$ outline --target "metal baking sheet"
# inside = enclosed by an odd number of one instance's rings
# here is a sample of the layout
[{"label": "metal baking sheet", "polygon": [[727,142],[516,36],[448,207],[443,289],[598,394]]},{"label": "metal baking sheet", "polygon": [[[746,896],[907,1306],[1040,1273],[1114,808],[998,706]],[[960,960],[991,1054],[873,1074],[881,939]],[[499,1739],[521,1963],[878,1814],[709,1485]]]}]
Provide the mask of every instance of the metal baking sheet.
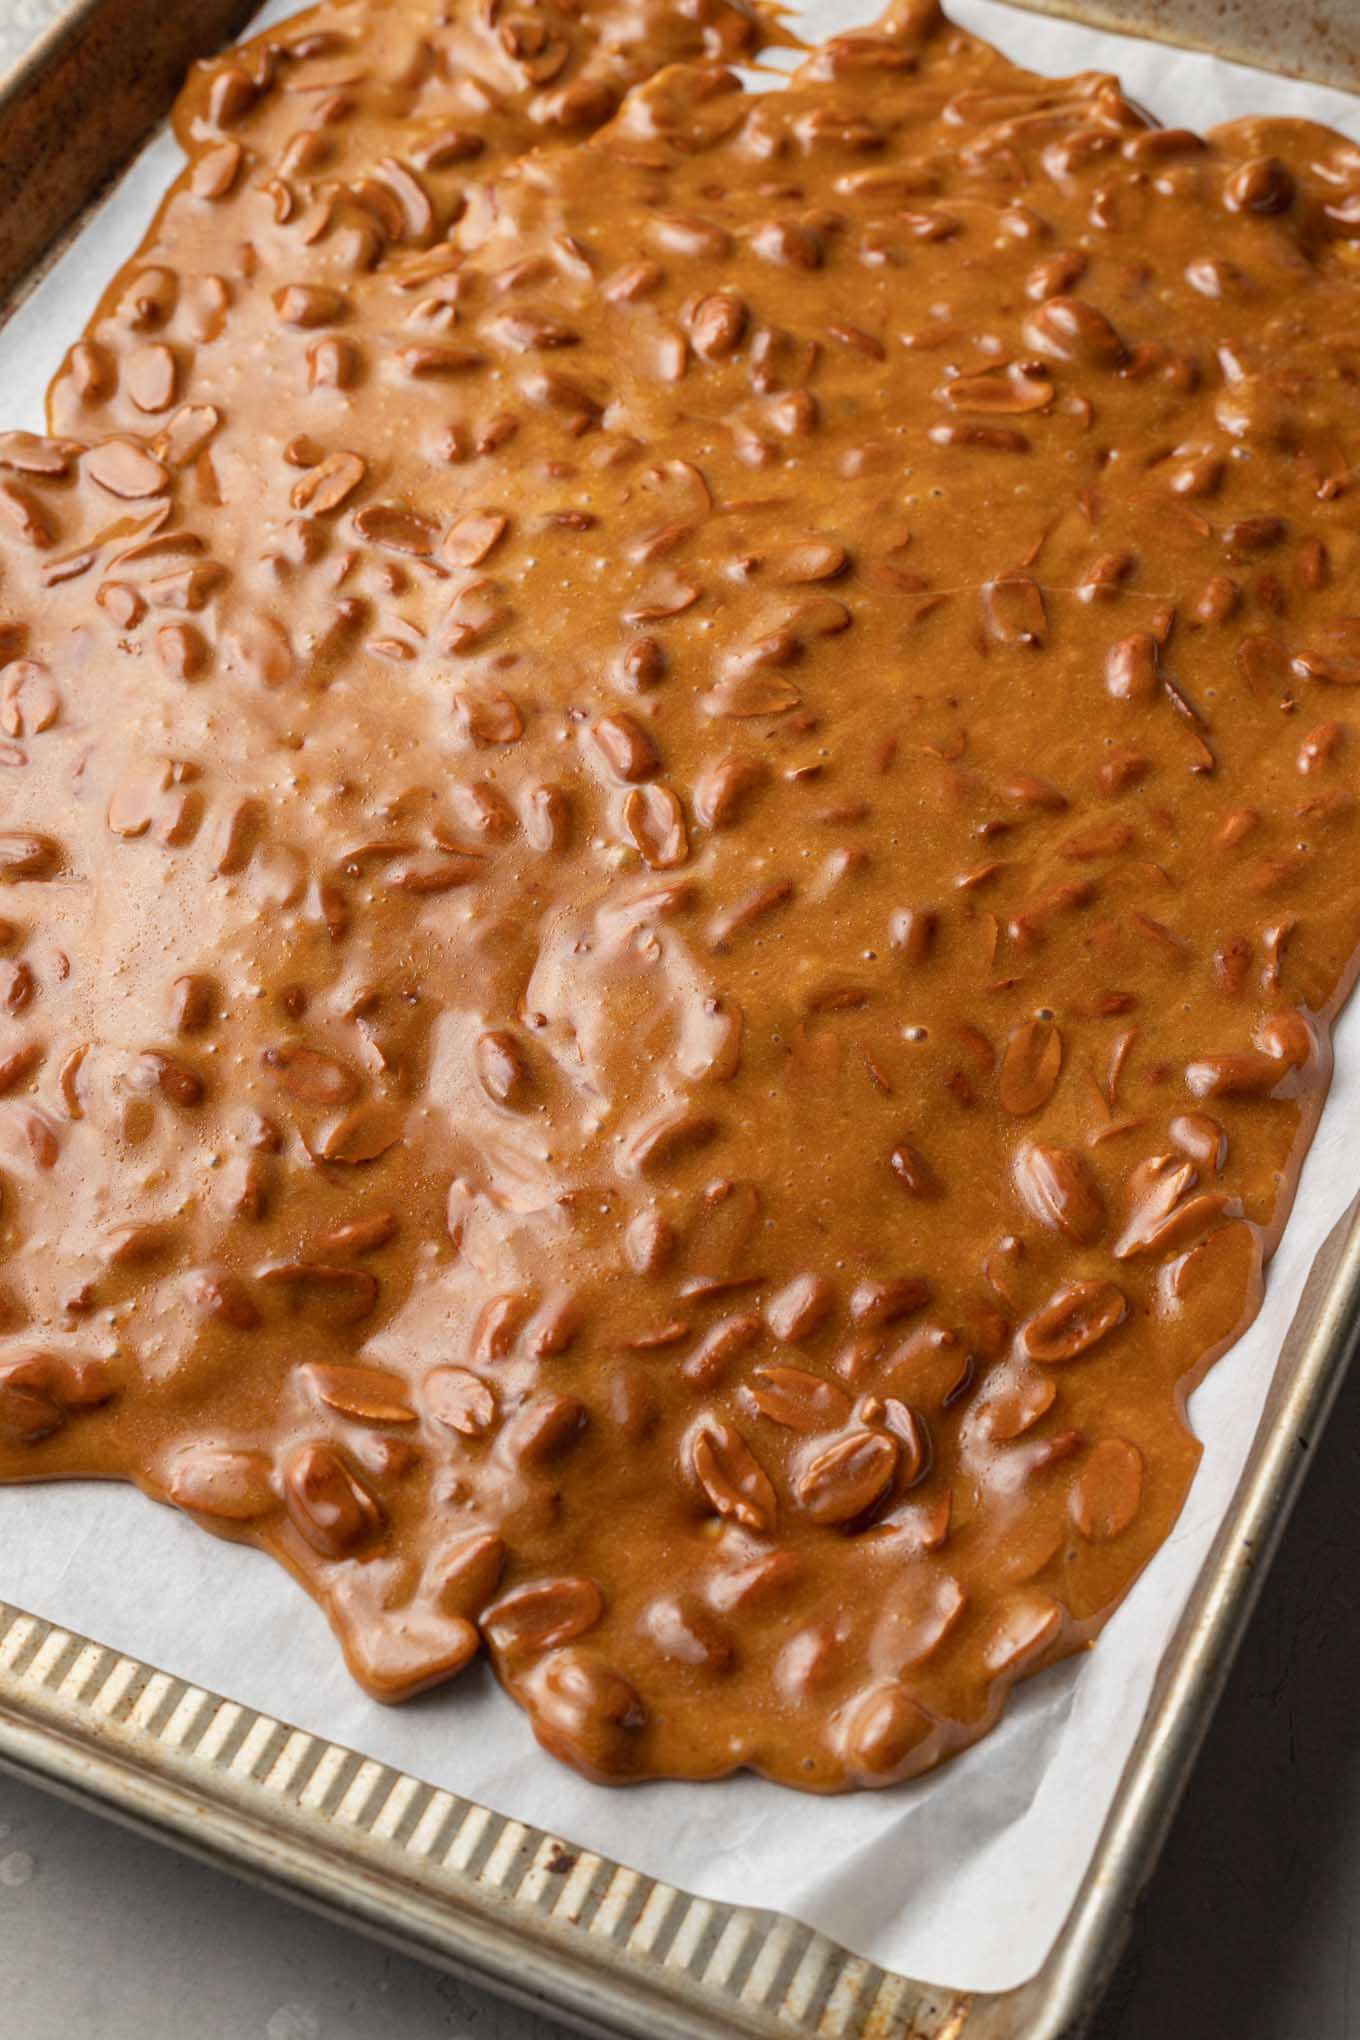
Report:
[{"label": "metal baking sheet", "polygon": [[1015,0],[1015,4],[1098,28],[1198,49],[1289,76],[1316,80],[1350,90],[1360,89],[1360,0],[1323,0],[1323,4],[1307,7],[1274,4],[1274,0]]},{"label": "metal baking sheet", "polygon": [[[1360,1222],[1353,1216],[1328,1243],[1282,1359],[1251,1463],[1165,1664],[1160,1685],[1075,1909],[1045,1969],[1020,1991],[962,1996],[884,1972],[787,1918],[699,1899],[426,1784],[374,1759],[276,1721],[34,1617],[0,1607],[0,1763],[526,2001],[604,2034],[820,2033],[876,2040],[1043,2040],[1077,2032],[1117,1954],[1128,1915],[1158,1848],[1307,1458],[1303,1447],[1326,1415],[1360,1324]],[[227,35],[250,10],[238,0],[203,0],[168,11],[151,0],[80,0],[0,92],[0,276],[13,292],[164,109],[191,55]]]}]

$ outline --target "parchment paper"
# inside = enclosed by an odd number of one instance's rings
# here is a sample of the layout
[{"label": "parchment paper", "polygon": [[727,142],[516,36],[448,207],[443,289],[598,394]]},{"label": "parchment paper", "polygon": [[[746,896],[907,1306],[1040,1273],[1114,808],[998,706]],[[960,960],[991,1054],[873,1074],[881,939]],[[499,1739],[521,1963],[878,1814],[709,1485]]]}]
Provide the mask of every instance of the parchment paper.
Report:
[{"label": "parchment paper", "polygon": [[[1280,1348],[1314,1254],[1359,1187],[1354,1131],[1360,1111],[1360,1003],[1337,1030],[1337,1075],[1257,1324],[1211,1374],[1191,1408],[1206,1454],[1179,1525],[1093,1651],[1019,1688],[997,1732],[933,1777],[893,1792],[814,1801],[746,1777],[704,1787],[660,1784],[613,1791],[589,1785],[538,1751],[525,1720],[484,1671],[398,1711],[371,1703],[348,1679],[323,1617],[270,1560],[218,1541],[128,1489],[87,1485],[0,1489],[0,1597],[185,1677],[712,1899],[785,1910],[886,1967],[962,1989],[999,1990],[1019,1985],[1041,1965],[1073,1900],[1139,1727],[1160,1659],[1239,1477]],[[952,15],[1034,69],[1058,75],[1089,69],[1117,70],[1131,94],[1166,123],[1203,127],[1247,112],[1285,112],[1327,122],[1360,139],[1360,99],[1191,54],[1027,15],[990,0],[952,0]],[[153,144],[89,229],[0,336],[0,426],[41,426],[43,389],[112,271],[132,251],[177,163],[172,139]],[[810,38],[871,19],[874,0],[813,0],[793,17]],[[273,3],[260,23],[294,10]]]}]

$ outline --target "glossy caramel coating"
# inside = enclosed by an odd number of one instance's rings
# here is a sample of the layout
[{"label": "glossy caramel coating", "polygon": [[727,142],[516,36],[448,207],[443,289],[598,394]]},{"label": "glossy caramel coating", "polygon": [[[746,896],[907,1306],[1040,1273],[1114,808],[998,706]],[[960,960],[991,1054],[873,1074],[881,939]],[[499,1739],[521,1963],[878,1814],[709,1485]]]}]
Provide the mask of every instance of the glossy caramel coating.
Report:
[{"label": "glossy caramel coating", "polygon": [[1250,1319],[1327,1081],[1328,1031],[1360,951],[1356,781],[1359,150],[1305,123],[1241,121],[1205,140],[1151,127],[1108,77],[1038,80],[916,3],[812,53],[785,92],[750,96],[720,61],[751,52],[757,31],[725,3],[524,7],[326,6],[202,70],[178,111],[190,164],[52,388],[50,440],[0,439],[3,983],[0,1132],[7,1256],[0,1345],[0,1476],[118,1475],[281,1558],[328,1611],[356,1677],[392,1700],[454,1675],[482,1645],[550,1751],[603,1780],[754,1770],[809,1790],[892,1783],[977,1738],[1019,1677],[1090,1640],[1175,1521],[1197,1459],[1183,1397]]}]

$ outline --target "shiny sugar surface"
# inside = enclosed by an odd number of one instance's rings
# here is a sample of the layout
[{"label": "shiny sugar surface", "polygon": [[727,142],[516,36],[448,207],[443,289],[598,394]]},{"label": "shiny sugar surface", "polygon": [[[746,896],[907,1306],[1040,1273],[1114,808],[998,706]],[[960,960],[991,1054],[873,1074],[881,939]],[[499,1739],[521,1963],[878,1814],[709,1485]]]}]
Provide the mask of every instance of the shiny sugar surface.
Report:
[{"label": "shiny sugar surface", "polygon": [[482,1647],[550,1751],[598,1778],[713,1777],[740,1765],[818,1791],[901,1780],[984,1733],[1015,1679],[1090,1640],[1174,1522],[1196,1462],[1183,1395],[1250,1318],[1327,1079],[1329,1028],[1358,952],[1360,152],[1321,128],[1247,120],[1203,139],[1150,126],[1110,78],[1036,79],[916,3],[810,53],[785,92],[749,95],[728,69],[758,33],[726,0],[607,0],[570,8],[367,0],[322,7],[199,71],[177,114],[190,164],[54,384],[49,437],[0,437],[1,1141],[7,1255],[0,1301],[0,1476],[118,1475],[283,1561],[327,1610],[355,1676],[391,1700],[451,1677]]}]

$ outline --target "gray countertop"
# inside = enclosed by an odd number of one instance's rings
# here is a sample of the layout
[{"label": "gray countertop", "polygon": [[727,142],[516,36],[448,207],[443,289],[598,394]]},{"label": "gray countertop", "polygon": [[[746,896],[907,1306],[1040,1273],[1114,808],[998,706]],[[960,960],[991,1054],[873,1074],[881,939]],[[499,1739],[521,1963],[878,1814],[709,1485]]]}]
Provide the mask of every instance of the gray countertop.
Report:
[{"label": "gray countertop", "polygon": [[[1360,2040],[1360,1593],[1360,1376],[1346,1392],[1318,1459],[1092,2040],[1193,2040]],[[234,2040],[556,2040],[561,2029],[0,1776],[0,2032],[17,2040]],[[56,12],[57,0],[0,0],[0,73]]]},{"label": "gray countertop", "polygon": [[[1360,1374],[1354,1376],[1326,1435],[1112,1990],[1094,2040],[1296,2040],[1360,2040],[1360,1566]],[[0,2031],[13,2040],[425,2040],[557,2040],[559,2029],[0,1776]]]},{"label": "gray countertop", "polygon": [[65,0],[0,0],[0,75],[32,45],[62,10]]}]

